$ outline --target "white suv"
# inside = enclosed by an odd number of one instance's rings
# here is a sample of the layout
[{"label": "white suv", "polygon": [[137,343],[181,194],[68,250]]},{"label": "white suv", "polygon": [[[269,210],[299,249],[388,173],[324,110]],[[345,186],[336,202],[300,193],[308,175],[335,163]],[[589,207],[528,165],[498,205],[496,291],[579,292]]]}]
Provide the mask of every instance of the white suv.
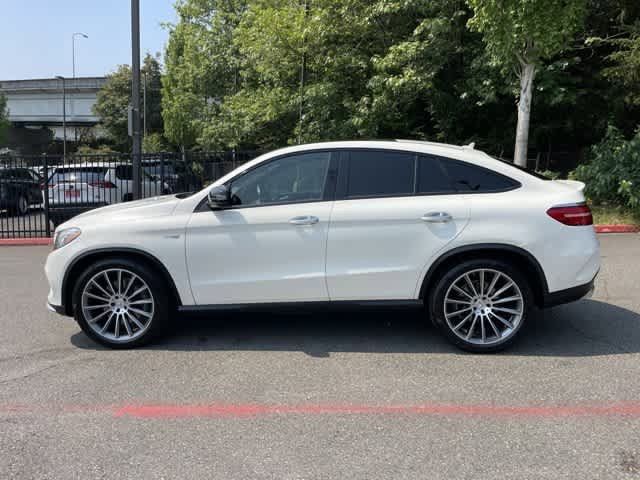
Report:
[{"label": "white suv", "polygon": [[76,217],[56,229],[54,247],[46,262],[50,309],[74,317],[88,336],[109,347],[133,347],[147,342],[163,331],[174,312],[266,307],[295,303],[301,308],[319,304],[398,305],[425,307],[425,313],[450,340],[463,349],[482,352],[499,350],[512,342],[535,307],[544,307],[576,300],[590,293],[599,267],[599,248],[580,182],[546,180],[467,147],[412,141],[353,141],[296,146],[266,154],[244,165],[191,196],[169,196],[105,207]]},{"label": "white suv", "polygon": [[[110,162],[90,162],[55,167],[49,178],[48,187],[49,205],[53,207],[97,206],[123,202],[131,199],[133,190],[133,173],[131,164]],[[154,178],[143,170],[141,191],[144,197],[155,196],[168,193],[169,189],[168,185]]]}]

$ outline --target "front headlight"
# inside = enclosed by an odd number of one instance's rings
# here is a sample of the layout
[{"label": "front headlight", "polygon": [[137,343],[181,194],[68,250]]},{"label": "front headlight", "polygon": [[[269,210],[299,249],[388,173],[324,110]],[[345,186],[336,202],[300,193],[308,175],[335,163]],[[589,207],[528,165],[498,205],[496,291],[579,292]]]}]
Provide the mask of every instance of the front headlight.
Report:
[{"label": "front headlight", "polygon": [[53,246],[54,250],[58,249],[70,243],[81,235],[81,229],[73,227],[61,230],[55,233],[54,242]]}]

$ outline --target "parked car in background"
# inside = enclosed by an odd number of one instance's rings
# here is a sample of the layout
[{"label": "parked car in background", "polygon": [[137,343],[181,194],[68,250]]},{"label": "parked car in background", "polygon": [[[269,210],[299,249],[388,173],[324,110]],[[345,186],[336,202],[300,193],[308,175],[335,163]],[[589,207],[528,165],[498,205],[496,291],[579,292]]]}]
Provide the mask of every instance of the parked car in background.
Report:
[{"label": "parked car in background", "polygon": [[142,165],[143,171],[153,180],[165,183],[172,192],[176,191],[179,181],[179,176],[176,172],[175,166],[173,162],[166,160],[153,158],[155,159],[142,159]]},{"label": "parked car in background", "polygon": [[[48,199],[50,210],[50,217],[54,224],[58,223],[87,210],[106,205],[128,201],[133,198],[133,169],[131,164],[119,163],[104,163],[96,162],[54,167],[48,181]],[[142,171],[141,194],[143,198],[167,194],[171,191],[168,185],[159,181]]]},{"label": "parked car in background", "polygon": [[41,179],[32,169],[19,167],[13,168],[4,168],[0,167],[0,209],[7,209],[11,214],[23,215],[27,214],[30,206],[42,204]]},{"label": "parked car in background", "polygon": [[409,306],[421,308],[447,339],[463,349],[480,352],[498,351],[513,342],[534,309],[573,301],[591,293],[600,264],[598,243],[580,182],[549,180],[494,159],[473,148],[413,141],[354,141],[295,146],[267,154],[243,165],[194,195],[176,195],[105,207],[79,216],[57,228],[45,269],[50,287],[48,302],[52,310],[74,317],[88,336],[109,347],[133,347],[150,341],[163,331],[174,311],[219,311],[225,308],[277,308],[278,304],[314,305]]}]

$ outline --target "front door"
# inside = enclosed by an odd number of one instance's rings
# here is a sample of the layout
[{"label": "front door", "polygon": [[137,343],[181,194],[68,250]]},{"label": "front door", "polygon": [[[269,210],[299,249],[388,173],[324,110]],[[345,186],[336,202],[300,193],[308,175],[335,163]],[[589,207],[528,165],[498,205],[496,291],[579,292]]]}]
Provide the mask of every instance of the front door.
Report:
[{"label": "front door", "polygon": [[325,258],[328,227],[332,206],[333,185],[335,178],[331,152],[319,151],[284,156],[262,163],[231,180],[228,184],[231,191],[233,207],[223,210],[212,211],[207,206],[194,213],[189,222],[186,239],[186,253],[192,291],[197,304],[204,305],[269,302],[314,301],[328,300],[325,276]]}]

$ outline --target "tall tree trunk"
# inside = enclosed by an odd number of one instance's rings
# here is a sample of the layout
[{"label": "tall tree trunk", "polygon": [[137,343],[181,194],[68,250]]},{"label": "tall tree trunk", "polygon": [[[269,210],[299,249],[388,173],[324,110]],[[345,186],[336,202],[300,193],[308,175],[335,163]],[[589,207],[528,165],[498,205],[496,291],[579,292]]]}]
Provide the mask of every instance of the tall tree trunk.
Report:
[{"label": "tall tree trunk", "polygon": [[523,63],[521,68],[520,77],[520,95],[518,105],[518,115],[516,136],[514,160],[515,164],[526,168],[527,158],[528,142],[533,81],[536,73],[534,64],[530,63]]}]

